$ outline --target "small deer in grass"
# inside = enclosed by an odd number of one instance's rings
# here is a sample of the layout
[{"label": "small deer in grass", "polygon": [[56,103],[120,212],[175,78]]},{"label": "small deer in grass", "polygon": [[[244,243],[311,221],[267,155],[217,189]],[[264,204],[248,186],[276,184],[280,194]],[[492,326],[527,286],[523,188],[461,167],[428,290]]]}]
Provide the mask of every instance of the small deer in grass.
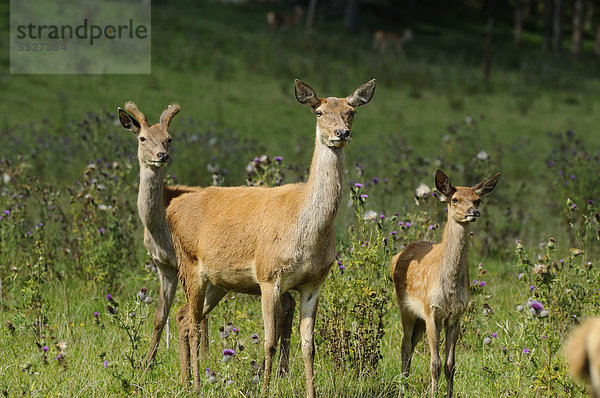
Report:
[{"label": "small deer in grass", "polygon": [[571,335],[565,347],[564,352],[570,367],[571,374],[577,379],[585,381],[591,385],[591,396],[595,398],[600,398],[600,318],[593,318],[588,320],[576,329]]},{"label": "small deer in grass", "polygon": [[[144,226],[144,244],[159,272],[160,290],[154,322],[153,334],[146,359],[146,365],[149,366],[154,360],[174,297],[178,281],[177,272],[177,260],[173,246],[170,229],[166,219],[166,209],[172,199],[185,193],[199,192],[202,187],[176,186],[168,186],[164,184],[164,168],[170,159],[169,150],[172,139],[168,131],[171,120],[181,110],[178,104],[169,105],[162,113],[159,123],[150,126],[145,116],[133,101],[125,103],[124,109],[118,108],[119,120],[124,128],[134,133],[138,140],[138,158],[140,166],[140,179],[137,204],[140,217]],[[284,374],[288,371],[289,343],[295,302],[288,292],[282,296],[282,312],[280,316],[284,319],[280,327],[282,361],[280,361],[279,374]],[[208,350],[207,321],[205,317],[202,326],[202,356],[206,357]],[[208,284],[207,297],[222,296],[223,290]],[[179,330],[181,344],[187,344],[187,327]],[[181,381],[185,384],[189,376],[186,372],[181,374]],[[182,361],[189,363],[189,349]],[[183,315],[178,314],[178,319]]]},{"label": "small deer in grass", "polygon": [[409,29],[405,29],[402,35],[399,35],[393,32],[380,30],[375,31],[373,35],[372,48],[382,53],[390,51],[394,51],[401,55],[404,53],[403,47],[406,42],[410,41],[413,37],[412,31]]},{"label": "small deer in grass", "polygon": [[452,397],[455,366],[454,352],[460,328],[460,319],[470,299],[469,290],[468,256],[469,224],[481,216],[478,208],[481,201],[480,197],[489,194],[495,187],[500,177],[500,173],[472,187],[453,187],[448,177],[438,169],[435,176],[435,185],[438,191],[443,194],[448,204],[448,218],[440,245],[429,242],[416,242],[408,245],[392,259],[393,279],[404,332],[401,346],[402,374],[405,378],[409,373],[411,358],[416,345],[426,330],[431,358],[430,366],[431,378],[431,396],[435,395],[441,368],[439,350],[440,330],[445,327],[446,335],[446,356],[444,370],[447,382],[447,396]]},{"label": "small deer in grass", "polygon": [[308,182],[272,187],[210,187],[198,192],[183,195],[173,200],[166,212],[180,268],[180,276],[186,295],[188,316],[179,313],[180,322],[189,322],[189,344],[194,385],[197,392],[200,388],[198,350],[198,325],[222,297],[205,294],[209,283],[225,292],[230,291],[261,295],[264,330],[265,363],[264,367],[263,396],[267,394],[276,346],[277,330],[282,321],[278,315],[282,294],[291,290],[298,290],[300,298],[300,327],[302,354],[305,367],[306,393],[307,397],[315,397],[314,380],[314,328],[320,288],[334,261],[335,235],[334,222],[341,202],[344,170],[344,148],[351,139],[351,127],[356,107],[364,105],[370,101],[376,88],[374,79],[363,85],[346,98],[319,98],[312,88],[296,79],[294,86],[297,100],[310,108],[317,120],[314,152]]}]

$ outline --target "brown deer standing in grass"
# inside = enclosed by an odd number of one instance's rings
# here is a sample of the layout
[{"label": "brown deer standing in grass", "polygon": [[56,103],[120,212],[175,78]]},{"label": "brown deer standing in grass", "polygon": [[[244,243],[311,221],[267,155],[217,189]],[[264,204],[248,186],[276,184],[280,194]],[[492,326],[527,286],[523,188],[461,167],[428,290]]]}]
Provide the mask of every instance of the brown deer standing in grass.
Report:
[{"label": "brown deer standing in grass", "polygon": [[380,30],[375,31],[373,35],[372,48],[382,53],[390,51],[394,51],[401,55],[404,54],[403,46],[406,42],[410,41],[413,37],[412,31],[409,29],[405,29],[402,35],[399,35],[393,32]]},{"label": "brown deer standing in grass", "polygon": [[289,15],[281,13],[275,11],[271,11],[267,13],[267,24],[270,30],[272,31],[293,29],[298,23],[304,14],[303,9],[299,6],[295,6],[294,11],[294,15]]},{"label": "brown deer standing in grass", "polygon": [[393,279],[404,332],[401,346],[402,376],[408,377],[412,353],[426,330],[431,358],[430,366],[431,378],[431,396],[435,395],[441,368],[439,349],[440,332],[443,327],[446,332],[446,355],[444,369],[447,382],[447,396],[452,397],[455,366],[454,352],[460,328],[460,319],[470,299],[469,290],[468,256],[469,224],[481,216],[478,208],[481,201],[480,197],[489,194],[494,188],[500,177],[500,173],[472,187],[453,187],[448,177],[438,169],[435,176],[435,184],[438,191],[443,194],[448,204],[448,217],[441,243],[423,242],[411,243],[392,259]]},{"label": "brown deer standing in grass", "polygon": [[571,372],[574,378],[582,380],[591,385],[591,396],[595,398],[600,398],[600,318],[592,318],[585,322],[572,333],[565,347],[565,355],[569,364]]},{"label": "brown deer standing in grass", "polygon": [[[177,260],[173,246],[170,229],[166,219],[166,208],[174,198],[186,193],[200,191],[202,187],[176,186],[168,186],[164,184],[164,167],[170,159],[168,151],[172,140],[168,130],[171,120],[181,110],[178,104],[169,105],[163,112],[158,123],[149,127],[146,117],[133,101],[125,103],[125,109],[118,108],[119,120],[124,128],[134,133],[138,139],[138,158],[140,166],[140,181],[137,201],[139,214],[144,226],[144,244],[159,272],[160,290],[154,322],[153,334],[146,359],[146,365],[149,366],[154,360],[174,297],[178,281],[177,272]],[[278,374],[283,375],[288,371],[289,343],[295,302],[288,292],[282,296],[282,311],[280,315],[284,320],[281,325],[280,333],[281,339],[281,359]],[[208,322],[205,317],[202,326],[202,356],[206,357],[208,350]],[[209,284],[207,291],[207,297],[217,296],[221,299],[224,291]],[[181,344],[187,344],[187,327],[179,330]],[[182,383],[187,382],[187,372],[181,376]],[[189,364],[189,352],[187,355]]]},{"label": "brown deer standing in grass", "polygon": [[354,109],[369,102],[375,90],[374,79],[363,85],[346,98],[319,98],[312,88],[296,79],[294,86],[297,100],[311,109],[317,120],[314,152],[308,182],[272,187],[209,187],[199,192],[183,195],[173,200],[167,211],[167,220],[171,226],[175,248],[180,267],[180,276],[186,293],[188,317],[179,317],[182,322],[189,321],[189,338],[193,378],[196,391],[200,389],[198,354],[198,325],[216,304],[221,297],[206,295],[208,283],[223,290],[261,295],[264,330],[265,365],[264,369],[263,396],[267,394],[276,344],[278,326],[282,321],[278,315],[282,293],[295,289],[300,294],[300,328],[302,353],[305,369],[307,396],[314,397],[314,328],[320,287],[334,261],[335,235],[334,223],[341,200],[344,169],[344,148],[350,141]]}]

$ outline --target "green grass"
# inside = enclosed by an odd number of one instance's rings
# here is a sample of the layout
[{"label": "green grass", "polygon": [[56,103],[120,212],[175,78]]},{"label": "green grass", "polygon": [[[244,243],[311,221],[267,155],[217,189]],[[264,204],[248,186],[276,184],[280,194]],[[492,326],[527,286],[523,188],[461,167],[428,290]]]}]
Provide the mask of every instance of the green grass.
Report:
[{"label": "green grass", "polygon": [[[285,157],[287,183],[305,176],[313,149],[314,117],[293,98],[293,78],[303,79],[322,96],[344,96],[369,79],[378,79],[373,101],[358,110],[346,159],[346,182],[380,180],[366,188],[369,208],[407,221],[425,208],[414,205],[414,190],[421,181],[432,186],[434,169],[441,166],[456,184],[473,184],[500,169],[504,173],[495,191],[484,204],[482,221],[474,226],[470,276],[486,280],[487,287],[474,291],[473,306],[463,320],[463,333],[457,349],[456,396],[583,396],[584,391],[570,381],[559,348],[573,324],[558,317],[538,322],[515,310],[532,295],[524,281],[518,282],[514,241],[521,238],[534,259],[538,242],[557,238],[557,257],[568,257],[569,247],[587,246],[586,259],[597,274],[598,253],[594,222],[586,245],[577,242],[566,215],[573,213],[576,229],[583,219],[585,200],[593,199],[589,215],[598,211],[598,167],[599,61],[586,54],[580,58],[540,53],[540,36],[529,31],[520,50],[512,49],[509,26],[497,24],[490,90],[484,87],[482,75],[484,28],[473,8],[448,16],[419,16],[408,22],[416,35],[403,56],[376,53],[370,48],[372,30],[396,24],[393,14],[384,19],[376,11],[364,13],[364,28],[355,36],[344,33],[339,20],[325,13],[317,19],[316,33],[306,38],[300,30],[273,34],[266,29],[265,14],[272,6],[286,10],[285,5],[255,4],[236,6],[207,2],[158,3],[153,6],[152,75],[8,75],[8,51],[0,54],[0,86],[3,115],[0,124],[5,144],[0,149],[0,171],[14,178],[8,183],[0,183],[0,210],[11,209],[13,218],[0,219],[0,348],[0,389],[12,396],[126,396],[193,396],[191,390],[180,386],[175,322],[171,319],[171,349],[166,351],[163,337],[156,366],[148,373],[137,371],[126,377],[133,385],[125,389],[111,371],[129,369],[121,357],[129,347],[124,332],[111,325],[104,296],[110,292],[122,304],[132,300],[142,285],[155,297],[158,287],[155,275],[144,270],[146,259],[135,203],[138,170],[133,136],[114,124],[116,107],[133,98],[152,123],[169,102],[179,102],[183,109],[171,126],[174,159],[168,170],[180,183],[210,185],[209,161],[227,170],[225,185],[244,184],[246,163],[262,153]],[[213,345],[207,366],[236,380],[230,388],[203,384],[204,396],[258,396],[258,387],[251,384],[250,359],[262,359],[262,346],[247,342],[251,333],[263,334],[259,298],[233,294],[211,314]],[[399,347],[402,334],[398,309],[391,299],[384,318],[383,357],[375,373],[335,369],[321,334],[324,317],[317,322],[316,386],[319,397],[395,397],[401,388]],[[35,312],[30,295],[38,286],[47,322],[45,340],[67,342],[66,370],[55,361],[52,346],[46,365],[31,326]],[[296,312],[289,378],[273,380],[272,396],[304,396],[304,380]],[[410,377],[404,384],[408,396],[423,396],[429,381],[429,353],[422,343],[415,353]],[[218,338],[218,327],[231,320],[239,329],[246,348],[227,368],[220,360],[220,352],[232,343]],[[588,286],[579,317],[592,316],[598,303],[597,280],[578,273],[571,283]],[[48,269],[42,282],[26,282],[38,260],[34,240],[44,241]],[[348,227],[357,222],[345,199],[337,220],[338,242],[349,243]],[[96,174],[110,188],[98,192],[83,173],[88,163],[96,161],[100,171],[120,177],[118,181]],[[99,236],[97,231],[116,220],[123,236],[112,241]],[[575,174],[576,180],[562,180],[546,163],[560,158],[565,172]],[[115,204],[114,217],[98,210],[84,197],[88,192],[97,203]],[[145,352],[152,329],[150,320],[144,324],[139,345],[140,357]],[[579,138],[590,157],[574,161],[570,149]],[[432,223],[443,222],[442,203],[426,207]],[[573,128],[576,137],[565,143],[547,135],[547,131],[562,133]],[[388,278],[373,284],[391,298],[393,288]],[[580,210],[570,213],[564,208],[567,196],[576,200]],[[490,162],[477,162],[472,159],[482,149],[491,155]],[[47,212],[48,192],[55,194],[56,212]],[[481,315],[483,301],[496,310],[492,317]],[[1,4],[0,13],[8,25],[9,5]],[[334,285],[329,277],[322,291],[335,294]],[[488,347],[481,343],[492,332],[499,335]],[[479,261],[488,271],[483,277],[476,276]],[[94,323],[93,311],[99,311],[103,329]],[[388,262],[378,264],[380,273],[387,275]],[[118,162],[119,172],[100,164]],[[174,307],[185,301],[180,288]],[[93,273],[105,270],[109,273],[103,280]],[[531,357],[520,353],[526,346],[533,350]],[[426,237],[439,240],[439,229]],[[552,292],[539,296],[552,302]],[[0,35],[0,44],[8,43],[6,35]],[[477,123],[465,124],[468,115]],[[42,220],[46,228],[33,228]],[[356,163],[364,165],[361,176]]]}]

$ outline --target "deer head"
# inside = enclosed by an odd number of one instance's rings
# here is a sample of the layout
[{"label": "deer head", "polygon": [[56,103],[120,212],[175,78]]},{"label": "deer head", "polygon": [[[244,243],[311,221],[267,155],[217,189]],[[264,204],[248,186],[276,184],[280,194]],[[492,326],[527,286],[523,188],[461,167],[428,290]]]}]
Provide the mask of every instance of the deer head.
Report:
[{"label": "deer head", "polygon": [[355,112],[354,108],[367,104],[371,99],[375,90],[375,79],[369,81],[358,88],[349,96],[345,98],[338,98],[334,97],[324,98],[319,98],[311,87],[301,81],[296,79],[294,85],[296,98],[302,104],[308,106],[317,118],[317,139],[322,143],[329,147],[345,147],[351,139],[351,128]]},{"label": "deer head", "polygon": [[474,222],[480,215],[478,208],[481,202],[481,197],[490,193],[495,187],[500,177],[501,173],[499,172],[492,177],[472,187],[453,187],[447,175],[438,169],[435,176],[435,181],[436,189],[445,196],[448,203],[448,218],[454,220],[459,223],[463,223]]},{"label": "deer head", "polygon": [[171,104],[163,111],[160,117],[159,123],[149,126],[145,116],[133,101],[128,101],[124,106],[125,109],[118,107],[118,114],[121,125],[126,129],[133,132],[136,136],[138,140],[138,157],[141,163],[151,167],[162,167],[166,165],[169,159],[169,154],[168,152],[172,139],[168,131],[168,128],[172,119],[180,110],[179,104]]}]

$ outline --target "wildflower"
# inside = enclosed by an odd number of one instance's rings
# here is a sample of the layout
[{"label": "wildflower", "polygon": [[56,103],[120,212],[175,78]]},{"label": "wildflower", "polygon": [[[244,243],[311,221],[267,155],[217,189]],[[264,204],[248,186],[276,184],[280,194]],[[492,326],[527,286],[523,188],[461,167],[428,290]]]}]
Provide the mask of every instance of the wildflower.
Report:
[{"label": "wildflower", "polygon": [[399,221],[401,222],[398,222],[398,226],[404,226],[404,222],[403,221]]},{"label": "wildflower", "polygon": [[482,150],[476,155],[476,159],[479,160],[485,161],[489,160],[490,156],[488,155],[486,151]]},{"label": "wildflower", "polygon": [[251,342],[254,344],[258,344],[260,343],[260,339],[258,335],[256,333],[251,335]]},{"label": "wildflower", "polygon": [[488,345],[492,343],[492,339],[489,337],[485,337],[483,340],[483,344],[486,345]]},{"label": "wildflower", "polygon": [[147,289],[144,287],[143,287],[138,291],[137,296],[140,301],[144,301],[147,296],[146,295]]},{"label": "wildflower", "polygon": [[395,230],[390,233],[394,236],[397,234],[397,230],[396,232]]},{"label": "wildflower", "polygon": [[524,310],[524,306],[522,305],[518,305],[516,309],[517,309],[518,312],[522,312]]},{"label": "wildflower", "polygon": [[530,352],[531,351],[527,348],[524,348],[522,351],[523,354],[529,354]]},{"label": "wildflower", "polygon": [[227,331],[225,329],[222,325],[219,329],[219,334],[220,338],[224,339],[228,337],[230,333]]},{"label": "wildflower", "polygon": [[362,199],[367,199],[368,197],[368,195],[367,194],[363,194],[359,197]]},{"label": "wildflower", "polygon": [[234,328],[234,327],[232,323],[233,322],[227,322],[226,326],[224,330],[228,332],[232,332]]},{"label": "wildflower", "polygon": [[260,158],[256,157],[255,157],[253,161],[255,164],[260,164],[261,160]]},{"label": "wildflower", "polygon": [[109,301],[113,301],[112,295],[111,294],[107,294],[106,296],[106,300]]},{"label": "wildflower", "polygon": [[275,156],[274,159],[276,163],[282,163],[283,159],[283,157],[279,156]]},{"label": "wildflower", "polygon": [[208,377],[208,381],[210,384],[214,384],[217,383],[218,380],[217,379],[216,374],[213,370]]},{"label": "wildflower", "polygon": [[433,225],[429,225],[428,228],[430,230],[434,230],[435,226]]},{"label": "wildflower", "polygon": [[100,235],[103,235],[105,233],[106,229],[103,227],[102,226],[99,230]]},{"label": "wildflower", "polygon": [[493,339],[497,338],[497,332],[496,334],[495,332],[491,334],[492,338],[495,338]]},{"label": "wildflower", "polygon": [[224,349],[222,353],[223,355],[223,362],[226,363],[230,361],[233,357],[235,355],[235,351],[231,349]]},{"label": "wildflower", "polygon": [[378,217],[382,220],[385,219],[385,215],[383,214],[382,214]]},{"label": "wildflower", "polygon": [[357,188],[361,188],[364,186],[360,183],[356,183],[353,185]]},{"label": "wildflower", "polygon": [[415,196],[418,198],[424,198],[429,194],[431,193],[431,188],[425,184],[424,183],[420,183],[420,185],[416,188],[415,192]]},{"label": "wildflower", "polygon": [[206,368],[205,371],[205,375],[208,379],[209,375],[210,377],[211,371],[209,368]]},{"label": "wildflower", "polygon": [[543,339],[547,339],[547,337],[548,336],[544,335],[539,336]]},{"label": "wildflower", "polygon": [[236,327],[235,326],[232,330],[233,333],[239,333],[240,329]]},{"label": "wildflower", "polygon": [[97,318],[99,317],[99,312],[95,311],[93,314],[94,317]]},{"label": "wildflower", "polygon": [[61,359],[62,357],[61,353],[60,355],[59,353],[54,359],[57,361]]},{"label": "wildflower", "polygon": [[520,279],[518,280],[522,279],[523,275],[524,277],[524,273],[520,273],[517,275],[517,279]]},{"label": "wildflower", "polygon": [[533,272],[536,274],[541,275],[546,274],[548,270],[548,266],[545,264],[536,264],[533,268]]},{"label": "wildflower", "polygon": [[408,229],[412,224],[411,223],[407,221],[405,224],[405,225]]},{"label": "wildflower", "polygon": [[379,178],[377,177],[373,177],[372,180],[373,184],[377,184],[379,182]]},{"label": "wildflower", "polygon": [[10,210],[4,210],[3,213],[8,216],[9,215],[11,214]]},{"label": "wildflower", "polygon": [[342,272],[345,268],[345,267],[342,263],[340,266],[339,264],[339,268]]},{"label": "wildflower", "polygon": [[472,281],[472,285],[476,285],[478,281],[475,279]]},{"label": "wildflower", "polygon": [[103,362],[103,367],[105,370],[108,366],[108,362],[109,361],[105,360]]},{"label": "wildflower", "polygon": [[47,345],[44,345],[42,348],[42,351],[45,352],[43,353],[48,352],[49,348]]},{"label": "wildflower", "polygon": [[535,290],[535,286],[534,285],[530,285],[529,289],[531,290],[529,291],[534,291]]},{"label": "wildflower", "polygon": [[374,220],[377,216],[377,214],[375,211],[369,210],[365,212],[363,218],[364,221],[370,221]]},{"label": "wildflower", "polygon": [[484,281],[480,281],[479,283],[479,287],[483,287],[486,286],[486,282]]}]

